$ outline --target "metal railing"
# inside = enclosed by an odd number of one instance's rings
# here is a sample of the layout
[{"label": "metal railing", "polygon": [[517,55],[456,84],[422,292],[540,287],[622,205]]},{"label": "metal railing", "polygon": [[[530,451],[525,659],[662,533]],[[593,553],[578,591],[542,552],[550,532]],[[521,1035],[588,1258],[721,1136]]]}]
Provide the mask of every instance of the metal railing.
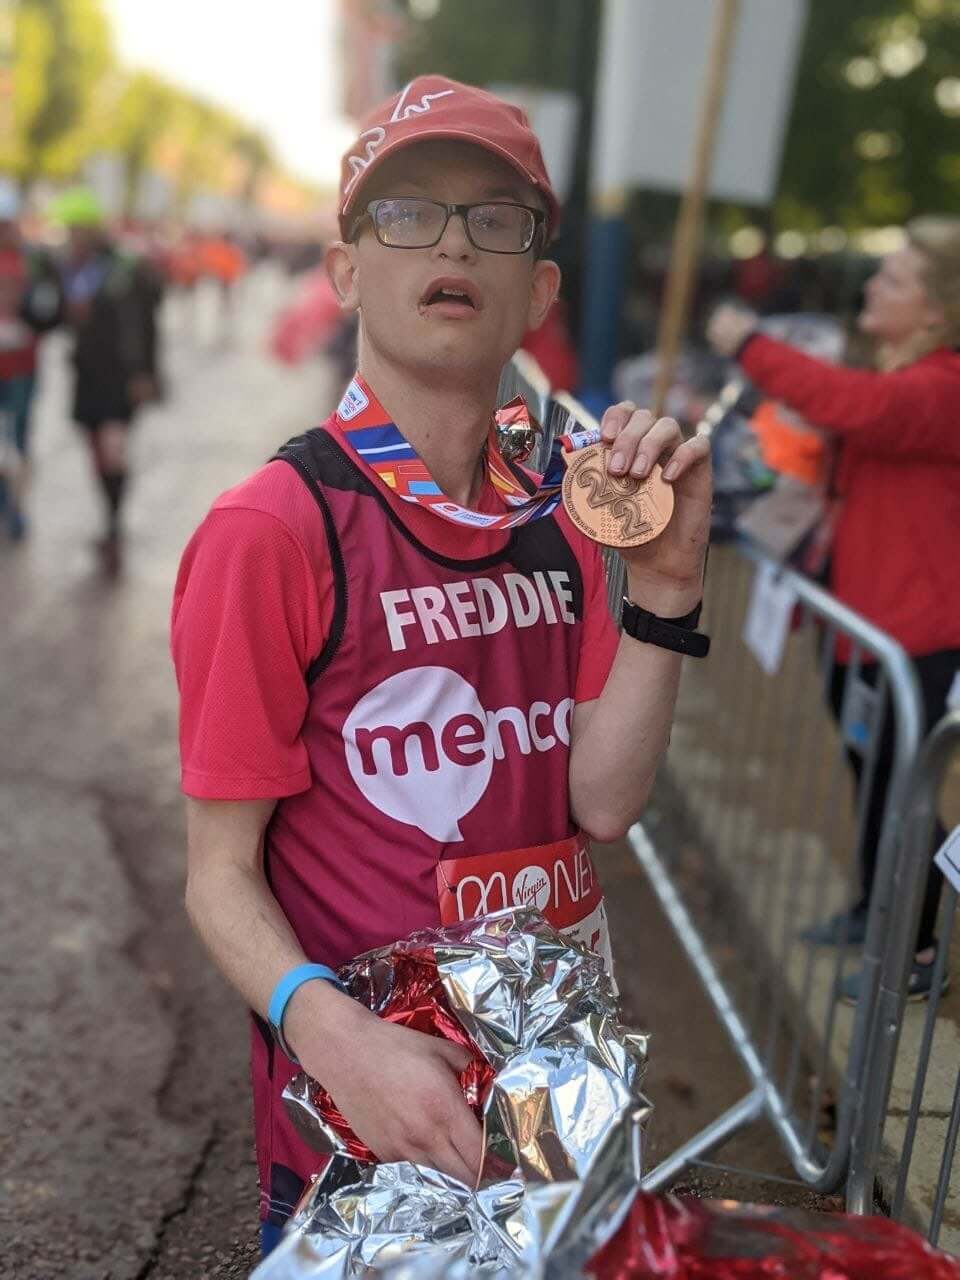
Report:
[{"label": "metal railing", "polygon": [[[768,675],[742,642],[754,566],[770,562],[747,548],[714,548],[705,602],[706,627],[714,636],[710,663],[685,671],[667,773],[683,782],[683,804],[695,835],[667,851],[656,849],[641,825],[631,831],[630,841],[749,1074],[751,1094],[649,1175],[648,1186],[661,1187],[752,1118],[767,1113],[799,1178],[824,1193],[842,1186],[862,1090],[875,994],[890,912],[892,873],[909,769],[921,737],[921,703],[913,669],[902,648],[808,580],[786,569],[771,569],[796,600],[794,623],[778,670]],[[842,1010],[849,945],[819,946],[809,931],[859,898],[863,890],[859,855],[868,851],[871,789],[885,749],[890,771],[873,876],[859,993],[852,1016]],[[847,786],[847,751],[856,757],[862,779],[853,816]],[[824,706],[832,701],[840,721],[835,731]]]},{"label": "metal railing", "polygon": [[[908,978],[915,950],[919,914],[930,865],[930,853],[951,765],[960,762],[960,711],[944,716],[923,744],[912,773],[909,803],[905,811],[903,846],[891,889],[899,909],[892,917],[877,993],[877,1010],[868,1047],[870,1089],[863,1092],[852,1148],[847,1204],[856,1212],[871,1212],[876,1180],[881,1185],[881,1208],[922,1230],[935,1245],[941,1239],[960,1130],[960,1063],[955,1022],[939,1019],[959,896],[947,879],[944,884],[940,913],[940,927],[930,996],[925,1010],[909,1028],[911,1035],[903,1036]],[[960,1219],[955,1210],[948,1223],[947,1247],[960,1253]],[[960,828],[956,828],[955,857],[960,864]],[[912,1183],[915,1164],[925,1166]]]},{"label": "metal railing", "polygon": [[[767,1116],[799,1178],[820,1193],[846,1187],[849,1210],[870,1213],[893,1070],[935,806],[933,796],[950,748],[960,739],[960,716],[941,727],[919,760],[923,709],[913,666],[901,646],[812,582],[744,543],[712,548],[703,622],[714,638],[711,660],[686,669],[664,782],[676,792],[688,838],[655,844],[641,823],[630,830],[629,841],[751,1080],[750,1093],[646,1175],[647,1189],[664,1188],[747,1124]],[[767,674],[742,638],[756,572],[762,569],[796,600],[793,623],[778,667]],[[864,895],[864,858],[874,862],[858,988],[852,1013],[843,1008],[855,950],[849,939],[825,948],[808,931]],[[898,1217],[910,1206],[905,1184],[933,1041],[936,1001],[931,1006],[890,1209]],[[550,398],[538,383],[536,406],[545,428],[537,465],[543,468],[556,435],[597,421],[569,395]],[[960,1125],[960,1074],[944,1139],[943,1162],[929,1229],[935,1240],[943,1213]],[[625,567],[617,553],[605,550],[610,610],[619,619]],[[517,367],[502,383],[502,399],[524,393],[525,374]],[[870,806],[881,768],[886,782],[879,821]],[[935,984],[945,970],[950,928],[941,937]],[[947,892],[945,908],[951,924],[957,895]],[[849,762],[856,762],[859,785],[849,775]]]}]

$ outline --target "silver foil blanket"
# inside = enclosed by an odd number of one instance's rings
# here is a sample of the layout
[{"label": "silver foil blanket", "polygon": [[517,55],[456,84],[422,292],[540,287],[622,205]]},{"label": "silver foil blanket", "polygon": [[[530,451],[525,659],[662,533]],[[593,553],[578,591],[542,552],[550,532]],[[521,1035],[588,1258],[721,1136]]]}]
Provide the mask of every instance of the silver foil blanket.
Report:
[{"label": "silver foil blanket", "polygon": [[380,1012],[391,998],[403,957],[432,952],[448,1006],[496,1073],[484,1105],[484,1157],[477,1190],[412,1163],[363,1164],[343,1154],[341,1141],[315,1106],[316,1084],[303,1074],[293,1078],[283,1097],[301,1136],[321,1153],[335,1153],[327,1168],[307,1192],[277,1248],[253,1273],[257,1280],[300,1280],[389,1274],[393,1280],[425,1280],[429,1277],[579,1275],[580,1265],[614,1231],[638,1185],[642,1166],[641,1134],[651,1107],[640,1090],[646,1065],[647,1038],[620,1025],[614,989],[599,957],[555,931],[535,910],[513,909],[445,928],[417,933],[395,945],[362,955],[339,972],[353,998]]}]

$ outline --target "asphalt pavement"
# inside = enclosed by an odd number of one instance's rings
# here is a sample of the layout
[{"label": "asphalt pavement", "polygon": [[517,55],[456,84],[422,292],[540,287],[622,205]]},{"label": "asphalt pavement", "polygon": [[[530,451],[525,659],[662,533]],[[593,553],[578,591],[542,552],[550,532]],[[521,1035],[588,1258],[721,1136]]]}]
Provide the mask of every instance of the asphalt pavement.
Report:
[{"label": "asphalt pavement", "polygon": [[[47,341],[37,415],[30,537],[19,547],[0,545],[2,747],[0,751],[0,854],[8,874],[0,909],[0,955],[6,1034],[0,1037],[0,1274],[23,1280],[181,1280],[249,1273],[256,1256],[256,1207],[244,1010],[207,961],[183,911],[184,839],[176,737],[176,694],[167,637],[171,592],[181,549],[215,496],[262,463],[279,444],[327,414],[338,391],[331,371],[319,360],[292,371],[274,364],[264,351],[263,332],[288,285],[268,268],[244,284],[229,335],[220,330],[214,309],[174,300],[168,307],[170,393],[165,403],[145,411],[136,429],[126,567],[117,582],[102,578],[93,546],[100,514],[82,443],[67,421],[68,377],[64,339]],[[649,1092],[658,1109],[649,1140],[651,1162],[745,1093],[747,1084],[625,846],[600,851],[627,1017],[653,1033]],[[700,1175],[687,1184],[709,1192],[782,1199],[771,1184]],[[744,1146],[747,1162],[784,1173],[772,1138],[758,1131]]]}]

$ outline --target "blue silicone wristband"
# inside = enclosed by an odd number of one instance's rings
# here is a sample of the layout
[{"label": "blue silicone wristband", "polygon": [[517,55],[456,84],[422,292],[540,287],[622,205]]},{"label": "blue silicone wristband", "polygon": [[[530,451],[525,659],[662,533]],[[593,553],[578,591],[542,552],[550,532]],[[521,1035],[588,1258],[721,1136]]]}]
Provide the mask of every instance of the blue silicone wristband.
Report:
[{"label": "blue silicone wristband", "polygon": [[295,967],[289,971],[277,982],[270,999],[268,1007],[268,1020],[276,1040],[284,1054],[293,1062],[299,1065],[298,1060],[285,1041],[282,1030],[283,1017],[287,1006],[292,996],[299,987],[308,981],[319,979],[331,982],[343,991],[343,985],[334,970],[327,965],[307,963]]}]

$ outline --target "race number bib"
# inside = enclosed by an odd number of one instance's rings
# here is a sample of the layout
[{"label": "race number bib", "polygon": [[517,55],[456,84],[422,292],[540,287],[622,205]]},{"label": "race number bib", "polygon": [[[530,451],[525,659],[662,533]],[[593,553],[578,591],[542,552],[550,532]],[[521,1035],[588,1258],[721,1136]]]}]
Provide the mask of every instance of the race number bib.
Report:
[{"label": "race number bib", "polygon": [[569,937],[600,955],[612,979],[613,975],[612,953],[606,911],[585,835],[579,833],[567,840],[510,851],[443,860],[436,867],[441,922],[448,925],[510,907],[536,907],[550,924]]}]

